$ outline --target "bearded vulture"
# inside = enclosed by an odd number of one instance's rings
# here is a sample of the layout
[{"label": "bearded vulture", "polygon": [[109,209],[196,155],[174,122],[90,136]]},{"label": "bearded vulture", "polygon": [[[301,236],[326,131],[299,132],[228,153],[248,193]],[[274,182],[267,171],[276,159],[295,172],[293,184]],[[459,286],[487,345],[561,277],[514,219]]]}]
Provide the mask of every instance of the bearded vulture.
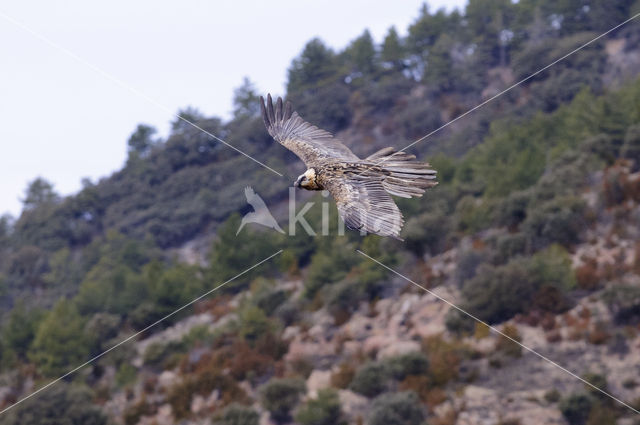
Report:
[{"label": "bearded vulture", "polygon": [[298,156],[305,164],[307,168],[306,172],[298,177],[294,186],[309,190],[328,190],[335,200],[341,217],[348,228],[398,239],[404,220],[402,214],[390,195],[406,198],[422,195],[426,189],[436,185],[435,176],[436,172],[425,162],[416,161],[414,156],[390,147],[384,148],[363,159],[358,158],[352,151],[328,132],[318,128],[303,120],[297,113],[292,111],[292,105],[287,101],[283,108],[283,100],[278,97],[275,109],[270,94],[265,105],[264,98],[260,97],[262,116],[268,132],[274,139]]}]

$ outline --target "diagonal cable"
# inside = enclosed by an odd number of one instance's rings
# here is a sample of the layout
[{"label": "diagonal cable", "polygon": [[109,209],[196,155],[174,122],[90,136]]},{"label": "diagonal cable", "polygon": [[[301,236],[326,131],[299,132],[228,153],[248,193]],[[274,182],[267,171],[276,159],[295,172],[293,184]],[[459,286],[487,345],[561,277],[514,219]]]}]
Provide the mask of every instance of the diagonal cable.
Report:
[{"label": "diagonal cable", "polygon": [[419,284],[395,270],[382,263],[376,259],[359,250],[355,250],[360,254],[366,257],[391,272],[444,302],[474,320],[486,326],[496,333],[504,337],[563,371],[587,385],[631,410],[636,414],[640,414],[638,410],[607,392],[596,386],[557,363],[547,357],[528,347],[494,327],[461,308],[432,291]]},{"label": "diagonal cable", "polygon": [[84,65],[133,94],[142,98],[159,108],[171,114],[176,118],[184,122],[244,156],[283,178],[283,174],[277,171],[222,139],[187,119],[175,113],[165,106],[146,94],[82,58],[73,52],[58,44],[13,18],[0,11],[0,16],[23,30],[29,33],[43,42],[69,56],[78,62]]},{"label": "diagonal cable", "polygon": [[280,250],[250,267],[235,276],[224,282],[179,308],[170,313],[111,347],[61,376],[9,406],[0,411],[0,416],[7,411],[34,396],[86,366],[110,352],[172,316],[183,310],[227,284],[283,252]]},{"label": "diagonal cable", "polygon": [[516,87],[529,80],[551,67],[577,52],[635,19],[640,16],[640,12],[633,16],[573,50],[549,64],[519,81],[515,83],[481,103],[461,114],[439,127],[389,156],[385,157],[373,165],[376,166],[384,162],[403,151],[413,146],[452,124],[462,118],[482,107]]}]

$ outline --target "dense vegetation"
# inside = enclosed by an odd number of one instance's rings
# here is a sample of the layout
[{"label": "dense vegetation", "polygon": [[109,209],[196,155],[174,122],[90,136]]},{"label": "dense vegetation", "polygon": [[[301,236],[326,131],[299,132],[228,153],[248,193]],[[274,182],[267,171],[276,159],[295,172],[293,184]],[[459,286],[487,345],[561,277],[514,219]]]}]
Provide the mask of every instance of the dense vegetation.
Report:
[{"label": "dense vegetation", "polygon": [[[103,413],[85,400],[103,403],[113,391],[129,391],[140,376],[178,368],[184,379],[163,394],[177,419],[191,417],[192,397],[219,393],[220,408],[212,419],[217,424],[257,424],[259,414],[249,405],[256,400],[276,423],[331,424],[345,422],[336,390],[324,390],[315,399],[303,399],[309,365],[284,363],[288,343],[282,330],[325,307],[337,325],[345,323],[362,303],[372,303],[394,294],[387,271],[354,252],[359,249],[387,264],[414,272],[414,266],[456,247],[457,251],[455,280],[464,310],[493,325],[515,317],[565,313],[578,299],[621,275],[614,270],[604,277],[586,267],[576,270],[570,258],[576,245],[584,242],[606,209],[619,208],[619,224],[632,219],[623,204],[640,201],[640,189],[627,176],[640,168],[640,80],[617,81],[613,87],[604,39],[585,48],[479,110],[475,114],[412,148],[420,157],[427,157],[438,171],[440,185],[419,200],[398,201],[407,219],[403,243],[349,232],[344,236],[287,236],[247,227],[236,236],[241,214],[248,211],[242,191],[249,183],[271,206],[287,198],[287,182],[178,119],[166,141],[156,138],[154,129],[141,123],[128,140],[129,158],[123,169],[97,182],[86,181],[78,194],[62,198],[45,179],[36,179],[26,188],[21,216],[0,218],[0,371],[12,393],[0,401],[0,408],[22,397],[26,378],[42,383],[63,374],[281,249],[280,256],[231,281],[195,308],[221,315],[233,310],[235,319],[215,331],[195,328],[178,342],[148,346],[141,366],[131,364],[135,354],[123,346],[83,370],[74,377],[0,417],[0,423],[46,423],[51,417],[66,416],[70,423],[107,423]],[[287,95],[303,118],[342,135],[358,154],[416,139],[629,17],[635,6],[620,0],[585,7],[580,1],[471,0],[464,12],[431,12],[424,6],[404,38],[392,27],[380,45],[366,31],[338,53],[318,39],[310,40],[289,67]],[[435,396],[457,377],[457,363],[471,355],[455,342],[424,340],[422,350],[387,360],[369,359],[357,367],[347,365],[331,378],[335,389],[348,389],[373,400],[369,424],[422,423]],[[234,116],[228,123],[187,108],[181,115],[276,169],[295,176],[301,166],[291,154],[270,140],[258,115],[257,93],[248,80],[234,92]],[[621,283],[602,295],[617,324],[640,323],[639,287]],[[562,400],[559,407],[571,423],[585,423],[591,415],[618,415],[614,408],[595,394],[581,392]],[[188,242],[216,235],[201,261],[183,261],[176,253]],[[474,322],[452,309],[446,318],[447,329],[456,337],[479,332]],[[122,420],[131,425],[156,408],[145,399],[127,409]],[[609,36],[638,45],[640,32],[629,25]],[[190,307],[143,334],[144,338],[194,313]],[[278,283],[302,278],[303,288],[299,295]],[[320,208],[312,209],[306,217],[315,229],[321,226]],[[111,369],[116,373],[111,386],[92,387]],[[211,352],[194,360],[188,353],[205,346]],[[252,399],[240,381],[260,389]],[[594,175],[604,175],[602,187],[593,188]],[[588,202],[583,193],[595,190],[597,200]],[[335,207],[331,207],[332,228],[337,227]],[[230,307],[228,301],[239,293],[241,301]]]}]

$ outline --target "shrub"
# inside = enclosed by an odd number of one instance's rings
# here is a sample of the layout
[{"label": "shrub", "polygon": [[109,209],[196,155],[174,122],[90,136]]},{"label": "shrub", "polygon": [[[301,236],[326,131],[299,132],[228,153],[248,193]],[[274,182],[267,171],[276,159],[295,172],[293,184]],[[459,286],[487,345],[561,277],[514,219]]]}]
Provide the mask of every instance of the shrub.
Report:
[{"label": "shrub", "polygon": [[361,260],[349,245],[337,238],[330,246],[317,252],[313,255],[305,285],[305,296],[311,300],[324,285],[338,282],[344,278],[354,265],[355,265]]},{"label": "shrub", "polygon": [[511,229],[515,229],[522,221],[526,219],[528,206],[531,202],[532,195],[531,190],[521,190],[509,194],[494,211],[494,221],[499,226],[505,226]]},{"label": "shrub", "polygon": [[264,311],[266,315],[271,315],[280,305],[286,301],[288,297],[286,291],[279,289],[263,287],[256,291],[253,301],[257,307]]},{"label": "shrub", "polygon": [[277,422],[282,423],[290,420],[291,411],[295,408],[299,401],[301,396],[305,391],[305,384],[303,380],[290,378],[283,378],[279,379],[273,379],[263,386],[260,391],[263,406],[270,412],[272,418]]},{"label": "shrub", "polygon": [[239,315],[239,335],[250,343],[255,343],[259,337],[271,332],[273,326],[265,314],[264,311],[257,307],[253,306],[249,306],[241,311]]},{"label": "shrub", "polygon": [[535,208],[523,223],[522,230],[529,240],[531,248],[535,251],[543,248],[551,244],[556,243],[568,247],[580,241],[580,235],[585,226],[584,212],[586,207],[584,201],[580,199],[571,197],[551,200]]},{"label": "shrub", "polygon": [[331,389],[326,389],[318,391],[318,397],[310,400],[299,409],[295,417],[296,421],[303,425],[337,425],[346,423],[341,418],[341,410],[339,398],[337,392]]},{"label": "shrub", "polygon": [[438,212],[432,213],[425,213],[415,217],[411,217],[407,222],[405,228],[406,239],[405,244],[408,249],[415,254],[420,257],[427,253],[431,255],[435,255],[441,252],[444,248],[450,228],[450,220],[448,216]]},{"label": "shrub", "polygon": [[403,135],[409,139],[415,139],[423,136],[429,132],[438,128],[441,124],[441,113],[439,107],[435,104],[428,100],[420,99],[411,102],[402,110],[396,114],[396,118],[398,125],[402,130]]},{"label": "shrub", "polygon": [[627,158],[634,160],[634,165],[632,169],[632,173],[633,172],[640,170],[640,124],[636,124],[629,127],[625,135],[624,143],[621,150],[621,156]]},{"label": "shrub", "polygon": [[373,401],[368,419],[368,425],[420,425],[424,420],[425,416],[417,395],[412,392],[398,392],[385,394],[378,397]]},{"label": "shrub", "polygon": [[85,361],[89,355],[88,338],[84,332],[85,323],[75,307],[70,301],[62,300],[50,311],[40,324],[34,338],[29,354],[30,359],[35,362],[42,373],[48,376],[61,375],[76,365]]},{"label": "shrub", "polygon": [[585,394],[573,394],[563,399],[559,402],[559,408],[563,415],[570,425],[585,425],[588,418],[594,402],[593,398]]},{"label": "shrub", "polygon": [[495,346],[496,350],[501,352],[509,356],[514,357],[520,357],[522,354],[522,347],[512,340],[519,342],[521,341],[521,337],[516,326],[507,324],[502,330],[502,333],[507,336],[500,335],[497,341]]},{"label": "shrub", "polygon": [[171,406],[176,419],[181,419],[187,417],[191,412],[191,402],[192,398],[195,394],[204,395],[209,395],[213,390],[218,390],[220,394],[220,401],[223,406],[232,402],[246,402],[247,396],[243,389],[239,387],[235,380],[229,376],[223,374],[218,370],[211,368],[199,372],[198,374],[189,376],[183,381],[170,388],[167,396],[167,400]]},{"label": "shrub", "polygon": [[23,424],[36,425],[49,425],[54,423],[58,425],[74,425],[78,424],[89,425],[107,425],[107,419],[97,406],[91,405],[91,395],[87,390],[77,387],[72,387],[63,382],[61,382],[36,397],[28,399],[8,412],[0,418],[0,425],[19,425]]},{"label": "shrub", "polygon": [[[594,373],[586,373],[582,378],[597,388],[603,391],[608,391],[606,377],[600,374]],[[604,397],[604,394],[589,385],[585,385],[585,389],[592,395],[599,398]]]},{"label": "shrub", "polygon": [[555,388],[546,392],[545,391],[544,398],[548,403],[554,403],[558,402],[561,398],[561,393]]},{"label": "shrub", "polygon": [[503,264],[517,256],[525,253],[527,243],[526,236],[521,233],[516,233],[512,234],[505,234],[497,237],[495,243],[496,247],[494,255],[494,261],[498,264]]},{"label": "shrub", "polygon": [[134,425],[138,423],[143,416],[152,414],[154,411],[153,407],[147,401],[144,397],[141,400],[132,405],[128,406],[125,409],[123,413],[123,418],[125,425]]},{"label": "shrub", "polygon": [[337,371],[332,374],[330,379],[331,385],[337,388],[343,389],[347,388],[352,381],[355,375],[355,368],[349,363],[344,362],[340,365]]},{"label": "shrub", "polygon": [[603,295],[604,300],[612,314],[617,324],[634,324],[640,322],[640,287],[628,285],[615,285],[606,290]]},{"label": "shrub", "polygon": [[455,214],[455,228],[463,232],[472,233],[477,232],[490,226],[492,219],[494,203],[488,200],[467,195],[461,198],[456,205]]},{"label": "shrub", "polygon": [[[556,311],[564,309],[568,306],[563,294],[575,284],[568,254],[559,247],[553,247],[530,258],[517,258],[502,266],[482,265],[474,278],[467,282],[462,289],[463,303],[462,308],[479,318],[492,324],[507,320],[516,314],[526,312],[535,307],[544,311]],[[458,313],[450,313],[446,322],[448,329],[455,332],[462,330],[472,332],[472,323]]]},{"label": "shrub", "polygon": [[484,251],[480,251],[475,249],[464,251],[459,254],[455,272],[455,280],[459,287],[463,286],[465,282],[471,279],[475,276],[479,266],[487,261],[487,255]]},{"label": "shrub", "polygon": [[159,368],[163,368],[165,363],[172,355],[186,352],[186,346],[180,341],[170,341],[168,342],[155,342],[149,345],[145,351],[143,359],[146,366]]},{"label": "shrub", "polygon": [[349,387],[353,391],[368,397],[373,397],[383,392],[387,389],[390,372],[387,366],[380,362],[369,362],[358,369]]},{"label": "shrub", "polygon": [[214,421],[214,425],[259,425],[259,415],[257,411],[250,407],[235,403],[233,403],[226,407],[218,419]]},{"label": "shrub", "polygon": [[427,373],[429,366],[428,358],[422,352],[413,352],[391,358],[385,361],[390,374],[394,379],[401,380],[410,375],[419,375]]}]

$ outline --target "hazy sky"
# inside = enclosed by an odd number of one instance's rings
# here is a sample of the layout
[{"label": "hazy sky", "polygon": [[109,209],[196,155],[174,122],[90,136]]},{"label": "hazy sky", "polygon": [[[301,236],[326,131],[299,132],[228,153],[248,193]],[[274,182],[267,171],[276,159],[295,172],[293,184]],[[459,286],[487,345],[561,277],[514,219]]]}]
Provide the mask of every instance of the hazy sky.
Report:
[{"label": "hazy sky", "polygon": [[[4,2],[0,7],[0,212],[8,211],[16,216],[21,208],[20,199],[28,182],[40,175],[53,183],[59,193],[69,194],[78,190],[83,176],[94,181],[120,168],[126,157],[126,140],[137,124],[142,122],[156,126],[164,137],[176,110],[191,105],[208,115],[229,117],[233,90],[248,76],[261,92],[283,93],[287,67],[309,39],[318,36],[334,48],[341,48],[368,28],[378,43],[393,24],[401,34],[406,34],[407,26],[417,17],[422,1],[255,1],[216,2],[194,1],[125,1],[91,2],[75,1],[40,1]],[[465,0],[429,0],[430,9],[463,7]],[[145,96],[136,95],[86,64],[87,63],[116,78]],[[30,31],[75,54],[83,63],[40,39]]]}]

